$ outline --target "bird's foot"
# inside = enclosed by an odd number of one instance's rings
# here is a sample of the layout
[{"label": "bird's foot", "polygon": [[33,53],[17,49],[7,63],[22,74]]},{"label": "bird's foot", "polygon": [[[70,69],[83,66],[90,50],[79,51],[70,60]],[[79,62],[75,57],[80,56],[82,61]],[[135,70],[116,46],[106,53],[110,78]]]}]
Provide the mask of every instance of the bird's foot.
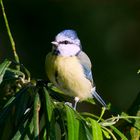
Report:
[{"label": "bird's foot", "polygon": [[72,109],[73,107],[72,103],[68,102],[65,102],[65,105],[67,105],[71,107]]},{"label": "bird's foot", "polygon": [[74,110],[76,110],[77,104],[79,100],[79,97],[75,97],[74,99],[75,101],[73,109],[74,107]]}]

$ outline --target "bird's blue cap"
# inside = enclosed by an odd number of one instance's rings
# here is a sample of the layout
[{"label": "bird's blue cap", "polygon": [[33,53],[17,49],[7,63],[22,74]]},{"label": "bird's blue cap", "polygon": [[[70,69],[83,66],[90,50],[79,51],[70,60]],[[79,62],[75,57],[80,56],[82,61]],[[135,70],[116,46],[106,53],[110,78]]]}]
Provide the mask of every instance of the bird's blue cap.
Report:
[{"label": "bird's blue cap", "polygon": [[65,30],[64,30],[57,35],[58,36],[64,35],[65,36],[72,39],[77,39],[78,37],[76,31],[69,29]]}]

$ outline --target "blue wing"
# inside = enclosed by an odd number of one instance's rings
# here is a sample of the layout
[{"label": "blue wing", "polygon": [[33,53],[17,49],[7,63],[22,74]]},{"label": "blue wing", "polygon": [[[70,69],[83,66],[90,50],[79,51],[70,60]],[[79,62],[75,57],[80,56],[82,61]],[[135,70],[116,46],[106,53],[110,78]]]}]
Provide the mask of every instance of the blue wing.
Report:
[{"label": "blue wing", "polygon": [[92,85],[93,84],[93,80],[91,68],[91,62],[88,56],[82,51],[77,55],[77,57],[79,60],[83,68],[84,72],[85,75],[87,79],[91,81]]},{"label": "blue wing", "polygon": [[87,79],[91,81],[93,84],[93,79],[91,70],[86,66],[84,65],[82,65],[84,72],[85,75]]},{"label": "blue wing", "polygon": [[87,55],[83,52],[81,51],[77,56],[83,68],[84,72],[84,73],[87,79],[89,79],[93,85],[92,91],[91,92],[92,96],[98,100],[105,108],[106,106],[106,104],[103,100],[98,94],[96,91],[95,84],[93,83],[93,79],[91,69],[91,64],[90,60]]}]

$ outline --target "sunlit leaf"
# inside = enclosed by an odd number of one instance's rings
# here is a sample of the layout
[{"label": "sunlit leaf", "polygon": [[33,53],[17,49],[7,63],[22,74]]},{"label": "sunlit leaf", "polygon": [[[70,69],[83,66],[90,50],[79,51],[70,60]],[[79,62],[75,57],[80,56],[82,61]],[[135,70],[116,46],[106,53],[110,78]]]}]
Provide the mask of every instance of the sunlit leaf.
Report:
[{"label": "sunlit leaf", "polygon": [[74,113],[73,109],[66,105],[65,104],[66,112],[67,120],[68,134],[68,140],[78,140],[79,138],[79,121],[77,119],[75,114]]},{"label": "sunlit leaf", "polygon": [[87,119],[90,121],[92,129],[93,139],[94,140],[103,140],[102,132],[101,128],[99,124],[96,120],[89,118]]}]

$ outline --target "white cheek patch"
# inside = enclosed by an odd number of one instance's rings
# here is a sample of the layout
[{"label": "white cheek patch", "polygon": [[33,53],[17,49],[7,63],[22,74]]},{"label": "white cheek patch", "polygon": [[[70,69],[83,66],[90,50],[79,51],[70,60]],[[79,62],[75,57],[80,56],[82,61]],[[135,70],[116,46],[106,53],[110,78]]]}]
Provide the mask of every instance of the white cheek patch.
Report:
[{"label": "white cheek patch", "polygon": [[77,54],[80,50],[79,46],[73,44],[69,44],[65,45],[66,44],[61,44],[63,45],[58,46],[58,50],[59,50],[61,56],[73,56]]}]

